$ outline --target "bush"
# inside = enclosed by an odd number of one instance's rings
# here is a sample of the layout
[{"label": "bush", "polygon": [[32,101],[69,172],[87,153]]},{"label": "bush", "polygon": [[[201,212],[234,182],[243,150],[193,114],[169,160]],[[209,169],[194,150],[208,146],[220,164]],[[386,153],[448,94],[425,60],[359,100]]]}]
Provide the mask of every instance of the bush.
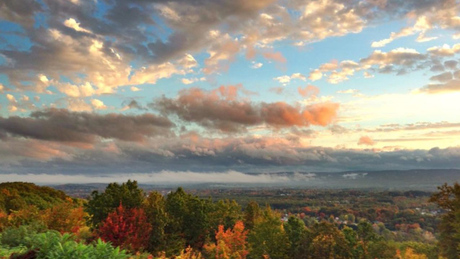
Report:
[{"label": "bush", "polygon": [[94,244],[86,245],[75,241],[75,236],[71,234],[66,234],[62,235],[56,231],[50,231],[43,233],[38,233],[27,227],[22,227],[15,229],[9,229],[4,232],[1,237],[3,246],[6,246],[0,249],[2,258],[11,254],[28,253],[35,250],[36,258],[43,258],[52,259],[57,258],[61,259],[88,258],[94,259],[103,258],[125,259],[131,256],[121,249],[112,247],[110,243],[105,243],[99,239]]}]

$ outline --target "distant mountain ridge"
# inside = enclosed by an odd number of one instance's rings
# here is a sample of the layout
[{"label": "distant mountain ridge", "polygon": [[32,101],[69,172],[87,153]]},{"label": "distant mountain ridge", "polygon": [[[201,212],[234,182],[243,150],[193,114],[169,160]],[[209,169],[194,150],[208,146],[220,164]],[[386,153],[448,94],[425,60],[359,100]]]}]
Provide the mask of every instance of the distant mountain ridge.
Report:
[{"label": "distant mountain ridge", "polygon": [[[226,182],[188,183],[184,181],[179,182],[159,183],[152,182],[148,183],[139,182],[139,186],[147,191],[154,190],[164,190],[173,189],[179,186],[186,188],[208,189],[225,188],[250,188],[254,187],[261,188],[298,188],[321,189],[366,189],[389,190],[411,190],[434,191],[441,185],[445,183],[451,184],[455,182],[460,182],[460,169],[438,169],[420,170],[402,170],[396,171],[392,170],[382,171],[360,171],[328,172],[285,172],[263,173],[246,173],[246,175],[253,177],[260,177],[265,180],[269,179],[269,182],[253,183],[255,182],[242,183]],[[94,190],[103,191],[109,182],[105,183],[71,184],[53,185],[49,185],[56,189],[61,190],[74,197],[86,197]]]}]

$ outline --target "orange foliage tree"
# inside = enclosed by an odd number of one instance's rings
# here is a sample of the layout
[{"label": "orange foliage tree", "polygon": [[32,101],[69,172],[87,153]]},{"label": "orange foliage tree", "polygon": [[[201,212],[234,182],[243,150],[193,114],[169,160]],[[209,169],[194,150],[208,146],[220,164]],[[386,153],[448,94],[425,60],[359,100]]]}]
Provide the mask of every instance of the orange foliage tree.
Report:
[{"label": "orange foliage tree", "polygon": [[121,204],[114,212],[110,213],[106,219],[101,224],[98,230],[99,237],[104,241],[110,242],[115,246],[120,246],[125,249],[133,251],[139,251],[144,249],[148,244],[152,227],[150,223],[148,223],[144,210],[135,208],[131,209],[125,209]]},{"label": "orange foliage tree", "polygon": [[81,206],[76,206],[71,199],[67,199],[66,201],[51,208],[45,210],[42,216],[42,220],[48,228],[54,230],[64,233],[68,232],[77,234],[81,228],[85,226],[85,220],[84,218],[86,214]]},{"label": "orange foliage tree", "polygon": [[217,259],[245,259],[248,253],[246,248],[247,242],[247,232],[244,228],[244,225],[242,221],[237,221],[232,229],[228,229],[224,232],[224,226],[220,224],[216,233],[216,244],[209,245],[205,246],[205,250],[213,257]]}]

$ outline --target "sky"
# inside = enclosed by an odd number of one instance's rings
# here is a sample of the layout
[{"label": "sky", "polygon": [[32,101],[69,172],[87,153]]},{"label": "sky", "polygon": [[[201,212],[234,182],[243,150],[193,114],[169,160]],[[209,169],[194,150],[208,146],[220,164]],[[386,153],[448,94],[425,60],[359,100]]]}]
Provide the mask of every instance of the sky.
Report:
[{"label": "sky", "polygon": [[238,179],[242,173],[299,172],[320,172],[460,168],[460,2],[453,0],[257,0],[17,0],[0,2],[0,181],[67,182],[86,182],[134,177],[145,179],[204,179]]}]

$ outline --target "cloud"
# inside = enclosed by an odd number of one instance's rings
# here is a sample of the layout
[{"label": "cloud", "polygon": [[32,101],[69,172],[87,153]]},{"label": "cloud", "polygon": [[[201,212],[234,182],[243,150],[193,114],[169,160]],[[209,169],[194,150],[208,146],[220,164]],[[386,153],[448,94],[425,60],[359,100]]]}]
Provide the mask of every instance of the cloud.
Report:
[{"label": "cloud", "polygon": [[323,75],[321,71],[317,69],[313,70],[315,71],[310,72],[310,74],[308,78],[310,80],[315,81],[321,79]]},{"label": "cloud", "polygon": [[372,146],[376,144],[369,136],[364,136],[360,137],[360,138],[358,142],[358,145],[365,145]]},{"label": "cloud", "polygon": [[[219,0],[212,3],[206,0],[188,1],[138,1],[129,4],[125,1],[115,1],[102,5],[96,1],[46,1],[16,0],[14,4],[6,3],[0,6],[0,14],[3,19],[17,24],[23,28],[23,35],[30,43],[30,48],[20,49],[1,49],[1,53],[9,62],[0,66],[0,72],[6,75],[10,83],[7,87],[44,93],[49,85],[39,80],[39,75],[43,75],[58,85],[67,83],[79,87],[90,84],[96,95],[116,92],[116,87],[128,85],[155,84],[160,78],[168,78],[175,74],[186,75],[197,63],[189,53],[205,51],[210,55],[205,59],[205,66],[202,71],[206,73],[213,73],[225,70],[240,52],[246,51],[247,57],[252,60],[258,54],[271,61],[286,63],[286,58],[273,47],[275,42],[288,41],[299,46],[327,38],[357,33],[367,26],[391,19],[407,19],[415,21],[412,29],[419,32],[419,41],[430,39],[424,35],[430,28],[438,26],[444,29],[459,30],[458,19],[458,6],[454,0],[443,0],[439,2],[411,0],[407,1],[393,0],[384,2],[346,2],[335,0],[322,0],[311,2],[296,1],[291,3],[281,3],[271,0],[265,0],[255,3],[239,0],[235,1]],[[343,81],[350,72],[343,74],[337,71],[329,79],[333,84]],[[47,26],[38,26],[35,18],[38,13],[44,18]],[[319,80],[321,72],[315,71],[309,75],[311,80]],[[71,97],[82,97],[82,92],[72,87]],[[193,66],[186,66],[182,62],[185,55]],[[407,34],[403,30],[392,37]],[[67,80],[61,80],[62,74]],[[104,16],[97,15],[102,11]]]},{"label": "cloud", "polygon": [[383,132],[404,131],[422,130],[433,129],[437,129],[456,128],[460,128],[460,123],[457,123],[442,121],[440,122],[435,122],[437,123],[429,122],[420,122],[401,125],[399,124],[394,124],[382,125],[379,127],[372,130],[366,130],[369,132]]},{"label": "cloud", "polygon": [[107,106],[100,100],[96,99],[92,99],[91,101],[91,105],[95,108],[94,109],[98,110],[102,110],[107,109]]},{"label": "cloud", "polygon": [[392,32],[389,38],[374,42],[370,45],[375,48],[383,47],[389,43],[390,43],[396,39],[403,37],[409,36],[414,34],[419,33],[419,35],[415,41],[421,42],[425,42],[433,40],[438,37],[425,37],[425,33],[433,27],[432,22],[428,17],[423,15],[418,17],[415,23],[412,27],[406,27],[402,29],[398,32]]},{"label": "cloud", "polygon": [[354,94],[358,93],[358,90],[356,89],[348,89],[346,90],[341,90],[337,91],[337,93],[346,94]]},{"label": "cloud", "polygon": [[298,87],[298,93],[303,97],[314,97],[318,96],[318,95],[320,91],[318,87],[311,85],[309,85],[304,88]]},{"label": "cloud", "polygon": [[453,79],[453,76],[451,72],[444,72],[444,73],[430,77],[430,80],[435,81],[443,82],[447,82]]},{"label": "cloud", "polygon": [[446,93],[451,92],[459,92],[460,90],[460,80],[458,79],[454,79],[440,84],[429,84],[426,86],[420,89],[420,92],[424,92],[432,94]]},{"label": "cloud", "polygon": [[142,141],[146,138],[158,135],[167,135],[171,134],[170,129],[173,125],[168,119],[151,114],[145,114],[132,116],[117,114],[110,114],[102,115],[80,112],[72,112],[62,109],[48,109],[31,113],[30,117],[16,117],[0,118],[0,131],[4,134],[9,134],[14,137],[18,136],[32,139],[65,142],[70,142],[95,143],[98,138],[107,139],[117,139],[127,141]]},{"label": "cloud", "polygon": [[62,155],[52,155],[54,151],[50,150],[50,157],[40,158],[32,149],[29,157],[17,155],[27,151],[27,143],[16,154],[8,153],[9,148],[18,144],[8,142],[18,139],[11,139],[0,142],[0,164],[5,165],[2,174],[14,173],[19,174],[49,174],[84,175],[93,177],[102,175],[107,177],[121,175],[127,176],[132,173],[143,175],[164,170],[202,172],[225,172],[232,170],[243,172],[287,172],[300,170],[310,172],[326,171],[333,172],[353,170],[389,170],[443,168],[455,168],[456,164],[460,158],[460,148],[456,147],[442,149],[436,148],[428,150],[416,150],[392,149],[388,151],[376,149],[368,149],[360,150],[340,148],[340,149],[309,146],[302,145],[298,138],[278,137],[210,138],[201,137],[196,135],[183,135],[178,138],[151,137],[143,143],[113,140],[108,142],[112,147],[115,143],[115,148],[111,148],[104,142],[93,144],[92,148],[76,148],[66,145],[52,145],[53,149],[61,150]]},{"label": "cloud", "polygon": [[296,79],[304,81],[306,81],[306,77],[303,74],[299,73],[293,73],[291,76],[287,75],[282,76],[273,78],[275,80],[284,85],[289,84],[291,80]]},{"label": "cloud", "polygon": [[253,61],[252,60],[251,65],[252,63],[251,68],[256,69],[258,69],[262,67],[263,65],[263,63]]},{"label": "cloud", "polygon": [[189,78],[191,79],[185,78],[181,79],[181,82],[186,85],[192,84],[196,82],[202,81],[206,81],[206,78],[204,77],[200,77],[202,78]]},{"label": "cloud", "polygon": [[[345,60],[340,62],[335,60],[331,62],[322,64],[314,71],[320,71],[329,83],[336,84],[346,81],[358,71],[363,71],[364,78],[370,78],[375,77],[369,72],[376,72],[386,74],[393,73],[397,75],[402,75],[411,72],[430,68],[431,71],[440,71],[444,72],[445,68],[443,64],[443,58],[452,56],[459,52],[460,48],[455,45],[451,48],[446,44],[443,48],[437,47],[429,48],[426,53],[420,53],[414,49],[402,48],[398,48],[385,52],[378,50],[373,51],[369,56],[361,59],[357,62],[350,60]],[[450,69],[455,69],[456,65],[455,60],[446,60],[445,66]],[[434,81],[438,77],[432,77]],[[444,74],[443,77],[449,76]]]},{"label": "cloud", "polygon": [[295,126],[303,126],[316,125],[325,126],[336,119],[339,105],[335,103],[320,103],[307,106],[303,108],[293,106],[284,102],[264,103],[252,103],[247,100],[243,100],[238,97],[240,89],[233,86],[227,86],[211,91],[207,91],[197,88],[192,88],[181,90],[178,97],[174,99],[163,97],[151,104],[151,107],[158,109],[161,113],[171,115],[176,115],[182,120],[189,122],[194,122],[206,128],[217,129],[223,132],[233,132],[244,131],[246,127],[265,125],[275,128],[281,128]]},{"label": "cloud", "polygon": [[283,56],[281,52],[265,52],[264,54],[263,52],[263,57],[269,60],[281,63],[286,63],[287,61],[285,57]]},{"label": "cloud", "polygon": [[144,184],[195,184],[200,183],[255,184],[277,184],[297,182],[297,183],[312,180],[316,175],[311,173],[307,174],[282,175],[278,174],[249,174],[236,171],[218,172],[208,172],[176,171],[164,171],[149,173],[138,173],[118,174],[91,176],[80,174],[75,175],[55,174],[27,174],[23,175],[19,174],[13,174],[1,175],[7,181],[26,181],[36,183],[54,184],[73,183],[102,183],[117,182],[121,183],[133,179]]},{"label": "cloud", "polygon": [[143,110],[147,110],[148,109],[135,100],[131,100],[127,103],[125,102],[121,105],[123,105],[122,111],[128,110],[131,109]]},{"label": "cloud", "polygon": [[8,102],[8,111],[12,113],[15,112],[22,112],[29,111],[37,109],[36,105],[33,103],[27,95],[23,95],[19,100],[14,96],[11,94],[6,94],[5,96]]},{"label": "cloud", "polygon": [[131,86],[130,89],[132,92],[136,92],[141,91],[141,89],[137,87],[133,86]]},{"label": "cloud", "polygon": [[447,44],[445,44],[442,46],[436,46],[428,48],[427,50],[431,55],[438,56],[452,56],[459,52],[460,52],[460,43],[458,44],[456,44],[451,47]]}]

